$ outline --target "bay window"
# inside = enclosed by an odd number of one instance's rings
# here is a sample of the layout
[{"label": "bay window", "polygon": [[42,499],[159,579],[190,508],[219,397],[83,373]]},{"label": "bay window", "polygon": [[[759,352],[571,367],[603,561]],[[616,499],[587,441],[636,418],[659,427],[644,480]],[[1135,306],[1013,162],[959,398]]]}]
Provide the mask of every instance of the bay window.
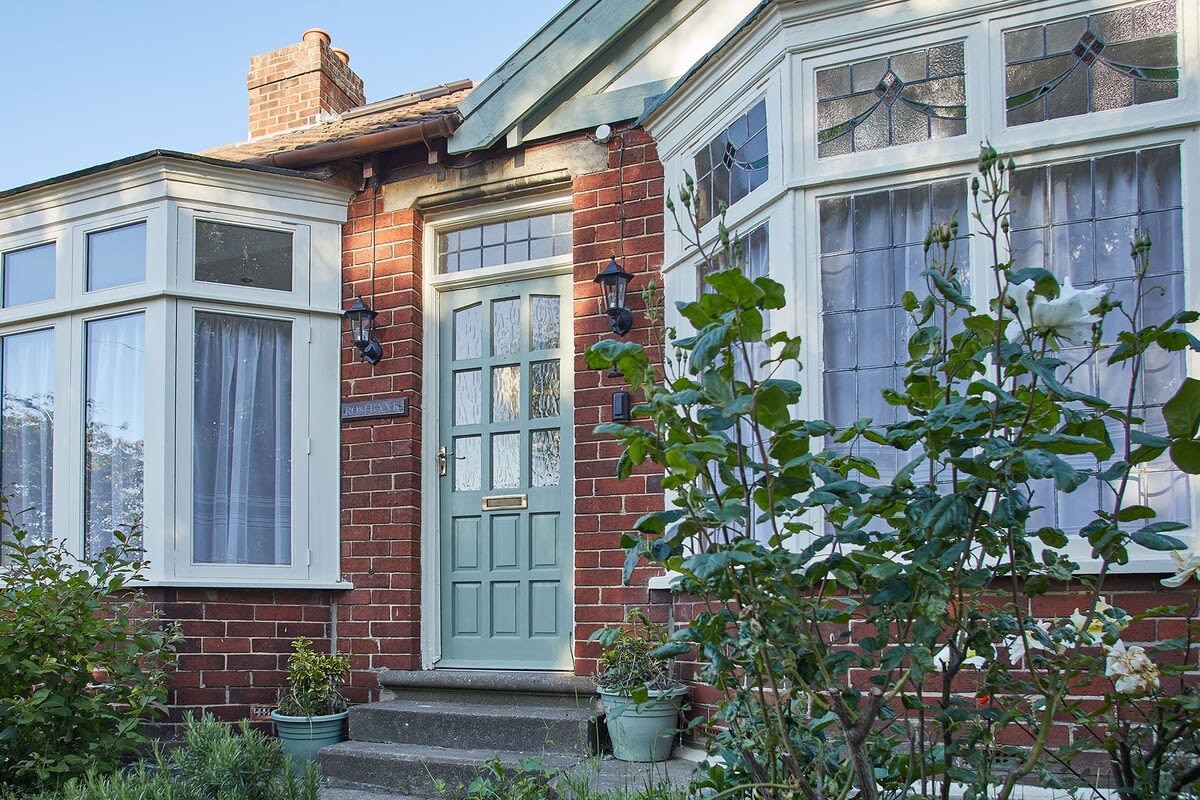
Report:
[{"label": "bay window", "polygon": [[[183,166],[159,155],[143,163],[144,190],[116,196],[103,171],[78,180],[57,207],[54,184],[32,198],[7,198],[0,206],[0,282],[4,288],[0,322],[0,476],[14,524],[37,540],[63,540],[81,557],[96,556],[121,530],[149,563],[149,579],[167,585],[244,586],[338,586],[338,411],[340,312],[340,224],[345,218],[346,192],[313,181],[206,166],[206,181],[164,180]],[[54,207],[55,228],[37,231],[37,210]]]}]

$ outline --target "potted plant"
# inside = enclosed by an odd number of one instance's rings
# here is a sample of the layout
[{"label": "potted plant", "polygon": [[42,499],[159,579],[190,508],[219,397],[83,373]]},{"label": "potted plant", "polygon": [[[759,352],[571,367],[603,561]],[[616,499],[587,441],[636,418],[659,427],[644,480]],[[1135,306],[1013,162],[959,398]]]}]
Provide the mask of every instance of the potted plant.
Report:
[{"label": "potted plant", "polygon": [[292,642],[293,653],[289,658],[287,686],[282,693],[276,710],[271,713],[284,752],[298,760],[312,761],[322,747],[341,741],[348,712],[347,703],[341,692],[350,668],[350,656],[341,653],[325,654],[314,651],[310,640],[302,636]]},{"label": "potted plant", "polygon": [[652,624],[643,609],[632,609],[628,616],[631,626],[599,629],[588,639],[603,644],[599,669],[595,681],[605,714],[605,721],[615,758],[626,761],[661,761],[669,758],[675,744],[680,709],[688,687],[671,677],[671,661],[669,657],[656,655],[655,651],[667,643],[665,626]]}]

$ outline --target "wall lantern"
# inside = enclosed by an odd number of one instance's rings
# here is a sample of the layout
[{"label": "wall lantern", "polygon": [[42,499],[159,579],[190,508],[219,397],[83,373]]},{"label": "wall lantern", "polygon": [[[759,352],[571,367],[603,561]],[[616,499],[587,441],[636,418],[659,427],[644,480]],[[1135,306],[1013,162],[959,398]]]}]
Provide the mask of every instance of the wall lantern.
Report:
[{"label": "wall lantern", "polygon": [[622,269],[613,256],[609,263],[593,280],[602,286],[607,315],[609,315],[611,331],[622,338],[629,332],[633,323],[633,316],[625,305],[627,286],[633,276]]},{"label": "wall lantern", "polygon": [[348,323],[352,342],[358,349],[360,353],[360,361],[368,361],[372,366],[379,362],[383,354],[381,344],[374,338],[376,312],[364,303],[359,294],[352,306],[344,312],[343,317]]}]

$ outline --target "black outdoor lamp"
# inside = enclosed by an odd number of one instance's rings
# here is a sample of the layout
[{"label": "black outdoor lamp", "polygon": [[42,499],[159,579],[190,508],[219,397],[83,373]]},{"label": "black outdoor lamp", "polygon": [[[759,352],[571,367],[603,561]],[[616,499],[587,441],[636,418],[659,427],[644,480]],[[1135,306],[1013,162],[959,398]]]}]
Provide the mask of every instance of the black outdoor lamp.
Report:
[{"label": "black outdoor lamp", "polygon": [[625,305],[627,286],[633,276],[618,265],[614,255],[609,263],[593,280],[601,285],[612,332],[623,338],[633,326],[633,315]]},{"label": "black outdoor lamp", "polygon": [[352,342],[358,349],[360,353],[360,361],[366,361],[373,365],[377,364],[382,357],[383,352],[380,343],[374,338],[375,320],[378,314],[363,302],[359,294],[352,306],[344,312],[343,317],[348,323]]}]

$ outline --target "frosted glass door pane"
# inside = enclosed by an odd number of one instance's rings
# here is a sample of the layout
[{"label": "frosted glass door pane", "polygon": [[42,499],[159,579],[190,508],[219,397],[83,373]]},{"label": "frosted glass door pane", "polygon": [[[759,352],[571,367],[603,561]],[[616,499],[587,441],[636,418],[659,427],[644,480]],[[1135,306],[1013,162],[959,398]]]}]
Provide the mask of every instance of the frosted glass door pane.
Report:
[{"label": "frosted glass door pane", "polygon": [[505,355],[517,352],[520,346],[520,300],[515,298],[492,302],[493,341],[493,355]]},{"label": "frosted glass door pane", "polygon": [[475,369],[455,373],[454,402],[454,416],[456,425],[478,424],[481,420],[481,370]]},{"label": "frosted glass door pane", "polygon": [[559,298],[555,296],[533,296],[531,300],[531,350],[555,348],[559,346],[560,331]]},{"label": "frosted glass door pane", "polygon": [[520,367],[515,365],[493,367],[492,377],[493,381],[493,399],[492,420],[498,422],[504,422],[518,419],[520,415],[520,386],[521,382]]},{"label": "frosted glass door pane", "polygon": [[531,432],[531,484],[536,487],[559,485],[559,471],[560,451],[559,430],[536,430]]},{"label": "frosted glass door pane", "polygon": [[455,491],[479,491],[481,484],[481,442],[478,436],[455,438],[452,458],[454,466],[454,485]]},{"label": "frosted glass door pane", "polygon": [[481,345],[482,305],[477,304],[454,311],[454,356],[455,360],[479,358],[482,350]]},{"label": "frosted glass door pane", "polygon": [[492,451],[492,486],[496,489],[515,488],[520,485],[520,434],[516,433],[494,434],[491,439]]},{"label": "frosted glass door pane", "polygon": [[545,361],[531,363],[530,382],[530,418],[534,419],[559,416],[560,410],[560,386],[559,361]]},{"label": "frosted glass door pane", "polygon": [[142,520],[145,430],[145,322],[142,313],[87,323],[87,382],[85,456],[85,523],[87,556],[93,557],[113,543],[113,532],[119,528],[127,532]]},{"label": "frosted glass door pane", "polygon": [[0,482],[9,496],[9,510],[16,526],[24,529],[35,543],[48,541],[51,535],[54,400],[53,393],[53,330],[45,330],[3,337],[1,387],[3,397],[0,414],[0,440],[4,444],[0,462]]}]

